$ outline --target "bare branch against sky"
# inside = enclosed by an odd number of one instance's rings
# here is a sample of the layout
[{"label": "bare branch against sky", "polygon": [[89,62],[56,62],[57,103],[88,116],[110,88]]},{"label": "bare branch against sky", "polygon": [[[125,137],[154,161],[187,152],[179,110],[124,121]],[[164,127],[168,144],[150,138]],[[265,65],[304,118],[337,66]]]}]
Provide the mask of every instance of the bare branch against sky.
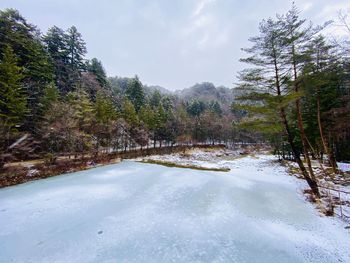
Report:
[{"label": "bare branch against sky", "polygon": [[[88,57],[96,57],[102,61],[109,75],[130,76],[137,74],[144,83],[151,84],[157,84],[173,90],[186,88],[197,82],[208,81],[221,85],[232,87],[236,73],[242,66],[238,61],[242,54],[239,48],[247,46],[247,38],[255,34],[260,20],[288,10],[292,1],[284,0],[250,0],[246,1],[230,0],[180,0],[174,1],[152,0],[147,1],[139,0],[102,0],[98,1],[88,0],[62,0],[58,1],[38,0],[1,0],[0,8],[16,8],[30,21],[39,26],[44,33],[49,26],[56,25],[63,28],[75,25],[82,34],[88,45]],[[337,18],[337,12],[341,9],[345,11],[350,10],[350,0],[297,0],[296,3],[302,12],[302,16],[311,20],[315,23],[321,23],[327,20]]]}]

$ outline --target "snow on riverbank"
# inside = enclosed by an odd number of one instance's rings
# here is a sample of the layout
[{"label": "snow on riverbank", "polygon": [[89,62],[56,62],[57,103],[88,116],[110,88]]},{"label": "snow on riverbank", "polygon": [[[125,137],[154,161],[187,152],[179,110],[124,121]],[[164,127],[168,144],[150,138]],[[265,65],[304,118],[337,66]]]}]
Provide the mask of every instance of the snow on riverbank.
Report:
[{"label": "snow on riverbank", "polygon": [[231,161],[240,157],[240,152],[231,150],[223,149],[195,149],[191,150],[187,150],[183,153],[176,153],[165,155],[155,155],[133,159],[136,161],[145,161],[150,160],[155,161],[168,162],[181,165],[195,166],[199,167],[210,168],[215,168],[220,169],[229,168],[230,162]]},{"label": "snow on riverbank", "polygon": [[[349,175],[339,174],[335,175],[331,174],[325,174],[325,167],[321,168],[319,161],[313,161],[312,164],[316,177],[318,180],[318,184],[321,195],[321,198],[318,207],[323,213],[332,213],[332,210],[335,215],[341,218],[346,222],[350,223],[350,186],[348,182]],[[302,178],[298,170],[298,165],[293,162],[285,162],[287,166],[290,173],[299,178]]]},{"label": "snow on riverbank", "polygon": [[310,203],[305,201],[302,191],[306,186],[304,182],[288,175],[285,168],[279,165],[273,156],[262,156],[239,158],[207,152],[198,154],[212,162],[218,161],[230,167],[232,171],[225,173],[164,167],[159,165],[138,163],[129,161],[24,184],[0,190],[0,262],[71,262],[75,263],[96,262],[125,262],[129,263],[170,262],[184,263],[191,262],[259,262],[263,263],[278,262],[314,262],[321,263],[350,262],[350,254],[349,250],[350,234],[344,223],[336,219],[320,216]]}]

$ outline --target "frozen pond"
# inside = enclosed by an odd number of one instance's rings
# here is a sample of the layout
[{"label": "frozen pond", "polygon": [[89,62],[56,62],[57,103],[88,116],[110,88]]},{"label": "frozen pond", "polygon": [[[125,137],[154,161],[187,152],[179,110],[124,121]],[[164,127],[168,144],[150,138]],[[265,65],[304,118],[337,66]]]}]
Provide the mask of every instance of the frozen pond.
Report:
[{"label": "frozen pond", "polygon": [[271,157],[252,158],[248,157],[226,163],[233,169],[228,173],[172,168],[129,161],[76,173],[33,182],[0,190],[0,262],[65,262],[118,262],[143,262],[147,263],[160,262],[280,262],[350,262],[350,230],[343,229],[345,225],[335,219],[320,217],[312,206],[305,201],[300,193],[303,186],[301,182],[287,175],[282,167],[270,162]]}]

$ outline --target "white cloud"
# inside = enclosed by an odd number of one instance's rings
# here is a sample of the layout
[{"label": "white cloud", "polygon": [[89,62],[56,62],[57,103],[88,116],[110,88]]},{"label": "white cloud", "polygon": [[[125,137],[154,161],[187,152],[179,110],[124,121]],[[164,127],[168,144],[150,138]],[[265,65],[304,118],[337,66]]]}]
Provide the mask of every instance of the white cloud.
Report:
[{"label": "white cloud", "polygon": [[182,32],[183,36],[188,36],[188,35],[196,33],[196,31],[202,30],[203,29],[209,26],[214,23],[214,19],[213,16],[209,15],[201,15],[191,20],[191,21],[188,26],[183,29]]},{"label": "white cloud", "polygon": [[[209,49],[217,48],[222,46],[228,42],[230,35],[225,20],[221,19],[222,17],[217,14],[214,9],[205,9],[208,5],[213,3],[217,0],[199,0],[192,13],[192,14],[189,18],[187,25],[182,29],[180,37],[187,43],[190,41],[192,44],[190,48],[194,50],[205,51]],[[186,48],[186,53],[188,52],[188,48]]]},{"label": "white cloud", "polygon": [[319,20],[321,23],[330,20],[335,21],[331,25],[326,28],[322,33],[334,39],[345,37],[349,34],[345,29],[344,27],[340,26],[339,19],[339,11],[342,11],[344,13],[350,13],[350,2],[340,2],[333,4],[328,4],[324,6],[315,18]]},{"label": "white cloud", "polygon": [[332,4],[330,4],[323,7],[322,11],[319,13],[317,17],[325,20],[330,19],[335,19],[337,18],[337,14],[339,10],[350,11],[350,2],[346,3],[342,2],[344,3]]},{"label": "white cloud", "polygon": [[301,10],[305,12],[309,10],[313,7],[313,3],[309,2],[305,2],[301,7]]},{"label": "white cloud", "polygon": [[217,0],[199,0],[198,3],[195,8],[192,14],[192,17],[195,17],[201,14],[204,8],[209,4],[216,1]]}]

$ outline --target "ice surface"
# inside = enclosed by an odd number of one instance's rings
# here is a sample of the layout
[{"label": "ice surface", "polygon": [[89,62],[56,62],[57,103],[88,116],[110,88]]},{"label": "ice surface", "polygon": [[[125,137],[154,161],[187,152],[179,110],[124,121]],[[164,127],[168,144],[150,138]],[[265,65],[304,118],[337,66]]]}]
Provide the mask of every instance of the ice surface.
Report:
[{"label": "ice surface", "polygon": [[101,167],[86,171],[56,177],[7,188],[0,190],[0,262],[129,262],[187,262],[328,262],[350,262],[350,237],[349,230],[344,229],[344,224],[333,218],[320,217],[312,206],[304,200],[300,193],[303,186],[301,182],[287,175],[283,168],[271,162],[271,157],[249,158],[224,162],[231,167],[231,172],[227,173],[174,168],[126,161],[119,164]]},{"label": "ice surface", "polygon": [[338,162],[337,164],[339,169],[343,171],[344,172],[350,171],[350,164],[348,163],[344,163]]}]

